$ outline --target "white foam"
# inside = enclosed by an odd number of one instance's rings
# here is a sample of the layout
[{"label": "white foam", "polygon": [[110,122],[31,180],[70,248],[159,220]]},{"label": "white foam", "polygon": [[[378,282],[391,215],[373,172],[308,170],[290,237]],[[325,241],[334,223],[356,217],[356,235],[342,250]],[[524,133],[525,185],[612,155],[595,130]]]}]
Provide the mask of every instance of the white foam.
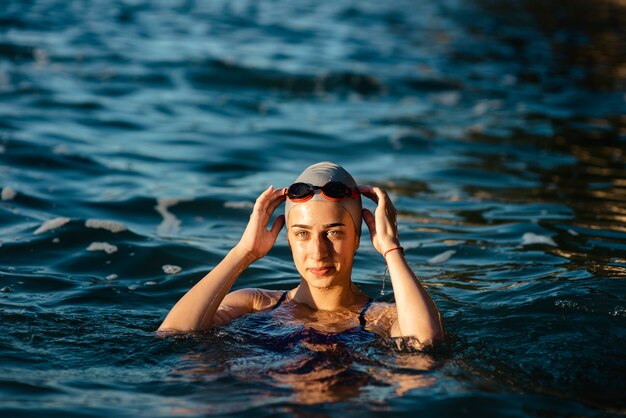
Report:
[{"label": "white foam", "polygon": [[163,220],[157,228],[157,233],[160,235],[169,235],[178,233],[180,229],[181,221],[167,209],[172,207],[182,201],[189,201],[190,199],[161,198],[157,198],[157,206],[155,206],[155,210],[163,217]]},{"label": "white foam", "polygon": [[522,245],[543,244],[553,246],[558,246],[552,238],[548,236],[539,235],[531,232],[523,234],[522,241]]},{"label": "white foam", "polygon": [[427,260],[428,265],[429,264],[440,264],[445,262],[449,260],[456,252],[455,250],[448,250],[431,258]]},{"label": "white foam", "polygon": [[168,265],[163,265],[162,268],[165,273],[169,275],[173,275],[178,273],[183,269],[180,267],[175,265],[171,265],[167,264]]},{"label": "white foam", "polygon": [[121,223],[109,220],[89,219],[85,223],[85,227],[96,229],[103,229],[108,230],[114,233],[121,232],[127,230],[127,227]]},{"label": "white foam", "polygon": [[1,198],[1,200],[5,201],[12,200],[16,197],[17,193],[13,188],[9,186],[5,186],[0,194]]},{"label": "white foam", "polygon": [[579,310],[587,312],[591,311],[588,307],[582,304],[572,300],[563,299],[565,300],[557,300],[553,303],[556,307],[564,309]]},{"label": "white foam", "polygon": [[157,282],[155,281],[148,281],[143,284],[147,286],[152,286],[157,285]]},{"label": "white foam", "polygon": [[108,254],[116,253],[118,249],[117,246],[104,242],[92,242],[87,248],[88,251],[104,251]]},{"label": "white foam", "polygon": [[116,280],[118,277],[119,276],[115,274],[111,274],[106,277],[106,280],[111,281]]},{"label": "white foam", "polygon": [[626,309],[623,307],[617,306],[612,310],[614,311],[609,312],[609,315],[616,317],[626,317]]},{"label": "white foam", "polygon": [[34,234],[37,235],[56,229],[70,222],[69,218],[62,217],[58,217],[45,222],[38,228],[34,232]]}]

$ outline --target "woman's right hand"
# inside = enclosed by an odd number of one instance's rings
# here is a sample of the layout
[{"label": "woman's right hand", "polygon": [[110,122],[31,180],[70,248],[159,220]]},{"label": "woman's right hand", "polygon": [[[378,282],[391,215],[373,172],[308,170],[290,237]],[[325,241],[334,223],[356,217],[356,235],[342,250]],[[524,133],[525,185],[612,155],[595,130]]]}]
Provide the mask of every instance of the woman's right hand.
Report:
[{"label": "woman's right hand", "polygon": [[359,188],[359,192],[373,201],[378,204],[373,215],[368,209],[363,209],[363,218],[370,232],[371,238],[374,248],[384,256],[389,249],[400,246],[398,235],[397,220],[397,211],[388,195],[382,188],[362,184]]},{"label": "woman's right hand", "polygon": [[278,216],[274,221],[270,230],[267,229],[269,221],[276,208],[286,199],[283,188],[275,189],[271,186],[257,198],[247,226],[239,242],[235,248],[243,252],[246,256],[251,256],[253,260],[257,260],[265,256],[273,246],[277,238],[280,231],[285,223],[285,219],[284,215]]}]

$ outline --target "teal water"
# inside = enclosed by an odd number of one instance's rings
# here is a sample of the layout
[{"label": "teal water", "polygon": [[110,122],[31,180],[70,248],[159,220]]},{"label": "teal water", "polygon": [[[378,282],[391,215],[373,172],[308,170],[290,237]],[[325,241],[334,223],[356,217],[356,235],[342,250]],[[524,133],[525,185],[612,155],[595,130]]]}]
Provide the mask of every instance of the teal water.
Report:
[{"label": "teal water", "polygon": [[[440,416],[622,416],[626,411],[626,284],[626,8],[620,1],[568,2],[502,1],[380,2],[198,1],[13,1],[0,6],[0,383],[1,416],[188,416]],[[301,329],[277,329],[263,316],[243,318],[220,330],[165,339],[154,332],[172,305],[237,243],[256,196],[269,185],[286,186],[306,166],[321,159],[342,163],[360,182],[385,186],[398,208],[400,234],[408,259],[442,310],[450,341],[438,351],[423,354],[389,341],[347,334],[330,341]],[[270,254],[247,270],[234,287],[292,288],[299,281],[283,234]],[[393,293],[380,297],[384,261],[364,239],[355,262],[354,281],[372,297],[391,302]]]}]

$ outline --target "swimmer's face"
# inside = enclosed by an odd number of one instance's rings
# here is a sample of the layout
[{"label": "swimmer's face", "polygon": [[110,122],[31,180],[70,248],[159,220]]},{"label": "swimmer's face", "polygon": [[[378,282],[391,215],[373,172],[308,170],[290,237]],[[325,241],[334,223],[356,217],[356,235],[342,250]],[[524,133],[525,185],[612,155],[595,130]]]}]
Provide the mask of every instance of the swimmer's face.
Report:
[{"label": "swimmer's face", "polygon": [[351,216],[345,208],[332,202],[310,201],[296,206],[289,212],[287,237],[291,248],[295,265],[302,278],[311,286],[319,288],[326,288],[336,285],[347,284],[350,279],[354,255],[359,242]]}]

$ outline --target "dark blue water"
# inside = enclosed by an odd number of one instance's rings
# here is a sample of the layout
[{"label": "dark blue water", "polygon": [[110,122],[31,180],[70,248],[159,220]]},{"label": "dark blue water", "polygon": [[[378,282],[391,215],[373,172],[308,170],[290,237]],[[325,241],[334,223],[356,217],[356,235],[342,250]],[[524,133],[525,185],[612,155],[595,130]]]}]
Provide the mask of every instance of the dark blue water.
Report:
[{"label": "dark blue water", "polygon": [[[388,1],[384,2],[200,1],[3,1],[0,10],[0,410],[5,417],[30,416],[361,416],[619,416],[626,413],[626,131],[626,8],[621,1]],[[162,338],[154,332],[175,301],[221,259],[240,237],[255,197],[269,185],[286,186],[305,166],[323,159],[342,163],[360,182],[380,185],[388,189],[400,212],[400,234],[408,259],[442,310],[450,340],[438,352],[418,353],[398,342],[347,334],[332,340],[301,338],[304,329],[276,329],[264,316],[243,318],[225,328],[198,335]],[[251,267],[234,286],[286,289],[299,283],[283,234],[268,256]],[[391,302],[393,293],[379,297],[384,262],[364,239],[355,264],[354,279],[370,296]]]}]

